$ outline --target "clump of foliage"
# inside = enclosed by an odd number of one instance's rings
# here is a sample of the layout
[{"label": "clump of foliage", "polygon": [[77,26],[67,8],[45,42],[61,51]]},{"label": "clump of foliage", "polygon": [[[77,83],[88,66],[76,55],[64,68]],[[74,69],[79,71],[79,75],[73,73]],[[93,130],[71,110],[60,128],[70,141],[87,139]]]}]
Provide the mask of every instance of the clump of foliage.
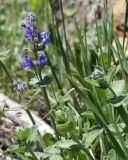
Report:
[{"label": "clump of foliage", "polygon": [[[1,68],[5,71],[6,75],[10,81],[13,88],[20,96],[21,100],[21,106],[28,114],[33,124],[33,127],[23,128],[19,130],[14,128],[13,133],[14,137],[17,141],[18,145],[13,145],[8,148],[8,152],[19,159],[24,160],[79,160],[83,159],[88,160],[103,159],[107,160],[128,159],[128,148],[127,144],[128,140],[128,116],[127,112],[128,100],[128,96],[127,92],[128,88],[127,84],[128,80],[128,63],[125,57],[125,49],[122,45],[113,29],[113,19],[112,14],[109,18],[107,8],[107,1],[104,0],[104,10],[105,18],[99,27],[96,17],[96,34],[94,38],[97,41],[92,49],[88,43],[89,38],[85,27],[85,33],[82,32],[75,19],[73,20],[77,37],[77,40],[72,47],[67,40],[64,19],[65,19],[61,0],[59,0],[59,4],[61,11],[62,21],[61,28],[58,24],[56,17],[56,11],[54,7],[53,2],[49,0],[48,2],[40,1],[33,1],[33,6],[44,5],[48,26],[47,24],[48,32],[41,32],[38,30],[42,27],[37,27],[36,15],[32,12],[27,13],[27,22],[23,23],[22,26],[25,30],[24,37],[25,41],[21,42],[25,45],[28,44],[28,47],[25,47],[25,54],[21,55],[24,61],[21,65],[23,70],[22,74],[26,73],[22,79],[28,83],[20,82],[16,82],[9,73],[8,68],[2,58],[5,56],[5,52],[0,52],[0,62]],[[41,134],[35,121],[31,114],[30,108],[39,97],[45,101],[45,105],[47,112],[46,116],[50,118],[51,125],[54,131],[54,134],[47,133]],[[125,42],[126,36],[127,13],[126,14],[123,37],[123,42]],[[26,95],[32,97],[27,101],[23,100]],[[112,44],[113,40],[116,44],[116,49]],[[126,13],[128,10],[128,2],[126,5]],[[37,10],[37,19],[40,15]],[[40,23],[41,19],[37,22]]]}]

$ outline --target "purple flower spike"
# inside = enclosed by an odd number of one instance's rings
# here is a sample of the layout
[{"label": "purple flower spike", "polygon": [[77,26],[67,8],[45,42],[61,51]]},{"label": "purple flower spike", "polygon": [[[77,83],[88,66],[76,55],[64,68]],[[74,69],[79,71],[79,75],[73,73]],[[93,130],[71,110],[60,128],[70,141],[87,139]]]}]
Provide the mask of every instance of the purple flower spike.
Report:
[{"label": "purple flower spike", "polygon": [[26,15],[27,19],[27,22],[31,24],[34,22],[35,22],[35,18],[36,18],[35,14],[32,12],[28,12]]},{"label": "purple flower spike", "polygon": [[24,39],[29,40],[27,41],[32,41],[32,39],[33,31],[31,27],[24,24],[20,25],[25,29]]},{"label": "purple flower spike", "polygon": [[50,43],[50,38],[49,40],[50,32],[41,32],[40,35],[42,39],[42,45],[49,45]]},{"label": "purple flower spike", "polygon": [[23,57],[22,58],[26,61],[22,64],[22,68],[25,70],[28,70],[32,68],[33,67],[33,63],[29,56],[25,54],[21,56]]},{"label": "purple flower spike", "polygon": [[40,61],[40,65],[43,67],[46,63],[46,59],[44,55],[42,55],[44,54],[40,55],[39,59]]}]

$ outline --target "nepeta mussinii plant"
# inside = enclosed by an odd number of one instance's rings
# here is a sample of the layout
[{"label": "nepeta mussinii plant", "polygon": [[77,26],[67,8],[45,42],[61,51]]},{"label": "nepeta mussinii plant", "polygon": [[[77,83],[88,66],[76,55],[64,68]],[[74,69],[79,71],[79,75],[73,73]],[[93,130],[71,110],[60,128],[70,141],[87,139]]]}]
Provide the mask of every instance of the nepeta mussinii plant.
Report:
[{"label": "nepeta mussinii plant", "polygon": [[[26,22],[21,24],[25,31],[24,35],[24,39],[32,44],[33,48],[29,49],[32,50],[35,58],[33,59],[31,59],[29,55],[25,54],[22,55],[22,58],[26,61],[22,64],[22,68],[27,71],[28,70],[34,70],[35,74],[35,75],[38,80],[37,86],[43,85],[43,87],[41,87],[41,91],[45,100],[47,108],[48,113],[49,112],[51,108],[49,100],[46,89],[45,88],[46,84],[45,86],[44,81],[46,81],[46,77],[45,76],[43,80],[43,78],[41,72],[44,67],[46,64],[46,58],[44,54],[45,52],[46,54],[45,46],[50,44],[50,38],[49,40],[50,32],[39,32],[37,28],[36,21],[36,17],[34,13],[30,12],[29,11],[26,15]],[[52,115],[50,115],[52,126],[55,132],[55,133],[57,140],[59,140],[59,136],[57,131],[56,128],[56,124]],[[43,53],[40,55],[38,55],[38,51],[42,51]],[[35,122],[32,119],[33,123]]]},{"label": "nepeta mussinii plant", "polygon": [[35,14],[31,12],[30,12],[26,14],[26,23],[22,23],[21,25],[24,29],[25,30],[24,39],[28,41],[33,44],[33,49],[32,49],[34,53],[35,57],[35,59],[33,60],[27,55],[26,54],[22,55],[22,58],[26,61],[22,64],[22,68],[25,70],[34,69],[39,68],[37,69],[42,69],[46,63],[46,59],[44,55],[42,54],[38,56],[37,52],[40,50],[44,50],[45,46],[49,44],[50,44],[50,42],[49,38],[50,32],[38,32],[36,24]]}]

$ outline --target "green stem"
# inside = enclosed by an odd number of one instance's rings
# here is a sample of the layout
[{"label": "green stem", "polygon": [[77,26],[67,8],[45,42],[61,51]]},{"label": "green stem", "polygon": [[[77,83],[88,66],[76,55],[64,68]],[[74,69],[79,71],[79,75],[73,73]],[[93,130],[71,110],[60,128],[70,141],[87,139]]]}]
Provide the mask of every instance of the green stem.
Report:
[{"label": "green stem", "polygon": [[3,62],[0,60],[0,64],[5,72],[11,83],[13,84],[14,81],[13,80],[9,72]]},{"label": "green stem", "polygon": [[33,125],[36,125],[36,123],[29,109],[24,110],[26,111]]},{"label": "green stem", "polygon": [[[51,106],[49,100],[46,89],[43,87],[42,91],[43,93],[44,99],[45,97],[45,102],[47,107],[47,111],[48,113],[51,109]],[[53,128],[56,136],[56,139],[59,140],[60,139],[59,136],[56,126],[56,124],[52,115],[50,115],[50,117],[52,125]],[[42,80],[41,70],[39,68],[39,76],[41,82]]]},{"label": "green stem", "polygon": [[[45,88],[43,88],[43,93],[45,100],[48,112],[51,110],[50,102],[49,101],[47,93]],[[56,126],[56,124],[52,115],[50,115],[50,119],[51,119],[52,126],[55,132],[56,138],[58,141],[60,139],[58,133]]]},{"label": "green stem", "polygon": [[51,62],[49,57],[45,49],[44,51],[46,56],[49,63],[49,65],[51,69],[52,72],[57,84],[59,89],[60,89],[62,95],[64,95],[64,93],[62,89],[62,87],[59,81],[54,69]]},{"label": "green stem", "polygon": [[57,104],[57,99],[54,88],[52,83],[51,82],[51,86],[53,93],[53,94],[55,98]]},{"label": "green stem", "polygon": [[67,49],[67,42],[66,33],[64,21],[66,20],[64,20],[64,16],[63,9],[62,0],[59,0],[60,10],[61,10],[62,22],[64,32],[64,36],[66,47],[66,51]]},{"label": "green stem", "polygon": [[[48,113],[51,109],[51,108],[48,96],[45,88],[41,89],[43,93],[45,100],[45,102],[47,107],[47,111]],[[59,136],[57,131],[56,124],[53,117],[52,116],[51,114],[50,117],[52,125],[53,128],[56,136],[56,139],[59,140]],[[40,82],[42,82],[43,78],[42,80],[41,69],[42,68],[38,68],[38,73]],[[35,44],[34,45],[34,52],[36,60],[38,60],[37,48]],[[46,52],[45,49],[44,52]],[[31,116],[30,118],[32,118]]]},{"label": "green stem", "polygon": [[34,153],[30,148],[29,146],[28,148],[29,152],[32,156],[34,159],[34,160],[38,160],[38,159]]},{"label": "green stem", "polygon": [[[29,109],[24,110],[26,111],[33,125],[36,125],[36,123]],[[42,151],[43,149],[45,146],[45,145],[42,138],[41,134],[38,130],[39,137],[40,139],[40,143],[43,148],[42,147]]]},{"label": "green stem", "polygon": [[91,160],[95,160],[95,158],[91,155],[90,151],[86,148],[85,147],[79,140],[73,132],[70,132],[72,136],[72,137],[74,140],[81,148],[90,159]]},{"label": "green stem", "polygon": [[102,65],[105,71],[105,66],[103,56],[103,51],[101,43],[101,39],[100,35],[99,28],[97,21],[96,14],[96,10],[95,13],[95,18],[96,28],[97,36],[99,44],[99,47],[101,54]]}]

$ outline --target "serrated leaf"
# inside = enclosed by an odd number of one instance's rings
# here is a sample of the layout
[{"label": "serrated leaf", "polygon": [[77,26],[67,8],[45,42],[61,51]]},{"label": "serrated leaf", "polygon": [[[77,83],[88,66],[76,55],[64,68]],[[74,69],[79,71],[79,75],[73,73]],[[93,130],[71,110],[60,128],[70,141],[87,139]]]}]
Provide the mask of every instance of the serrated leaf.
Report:
[{"label": "serrated leaf", "polygon": [[35,156],[40,160],[44,160],[44,159],[49,157],[49,155],[45,153],[41,152],[34,152]]},{"label": "serrated leaf", "polygon": [[44,153],[48,154],[52,156],[53,155],[61,153],[60,152],[60,150],[59,149],[54,147],[54,145],[49,147],[48,147],[44,149]]},{"label": "serrated leaf", "polygon": [[13,134],[18,141],[19,139],[22,143],[22,141],[27,142],[33,142],[37,141],[38,137],[38,130],[37,126],[32,126],[31,128],[27,127],[29,128],[23,128],[22,130],[18,130],[14,129],[13,132]]},{"label": "serrated leaf", "polygon": [[87,148],[91,146],[92,144],[98,137],[103,131],[103,129],[98,129],[94,130],[84,134],[83,136],[83,140],[85,145]]},{"label": "serrated leaf", "polygon": [[16,153],[19,159],[20,157],[20,160],[31,160],[31,158],[25,155],[21,154],[17,153],[19,154]]},{"label": "serrated leaf", "polygon": [[26,141],[28,137],[30,130],[30,128],[27,128],[23,129],[23,130],[18,132],[20,139],[18,140],[22,141]]},{"label": "serrated leaf", "polygon": [[54,145],[57,147],[59,147],[63,149],[70,149],[73,145],[77,145],[76,142],[75,142],[72,140],[67,140],[63,139],[65,140],[61,140]]},{"label": "serrated leaf", "polygon": [[16,139],[21,141],[25,140],[26,142],[29,132],[30,129],[28,128],[23,128],[19,130],[15,128],[13,130],[13,135],[15,138]]},{"label": "serrated leaf", "polygon": [[[112,88],[116,94],[118,96],[126,94],[126,88],[125,81],[123,80],[116,80],[118,81],[113,81],[111,85]],[[107,98],[112,98],[113,96],[113,95],[109,89],[108,90],[107,88],[106,93]],[[118,87],[117,88],[117,86],[118,86]]]},{"label": "serrated leaf", "polygon": [[108,73],[106,77],[106,79],[109,85],[111,82],[112,82],[114,77],[116,73],[116,66],[112,66],[108,71]]},{"label": "serrated leaf", "polygon": [[107,157],[106,156],[105,160],[117,160],[117,155],[114,149],[113,149],[109,151]]},{"label": "serrated leaf", "polygon": [[10,145],[7,151],[11,153],[22,153],[26,151],[26,147],[24,146],[15,145],[11,145],[11,147]]},{"label": "serrated leaf", "polygon": [[116,80],[118,81],[113,81],[111,88],[112,86],[112,88],[115,92],[117,96],[121,95],[126,93],[126,88],[125,81],[123,80]]},{"label": "serrated leaf", "polygon": [[94,85],[98,87],[100,87],[99,83],[98,82],[98,81],[92,79],[92,77],[88,77],[83,79],[90,84]]},{"label": "serrated leaf", "polygon": [[29,132],[27,140],[29,142],[36,142],[38,139],[38,127],[36,126],[32,126],[29,131]]},{"label": "serrated leaf", "polygon": [[[118,129],[121,134],[124,130],[126,126],[124,123],[121,123],[117,124]],[[109,128],[112,133],[116,134],[116,130],[114,125],[112,124],[108,125]]]},{"label": "serrated leaf", "polygon": [[71,127],[71,123],[72,122],[68,121],[66,123],[58,125],[57,128],[59,131],[67,132],[73,128],[69,128]]},{"label": "serrated leaf", "polygon": [[59,155],[56,155],[49,157],[49,160],[63,160],[63,158]]}]

